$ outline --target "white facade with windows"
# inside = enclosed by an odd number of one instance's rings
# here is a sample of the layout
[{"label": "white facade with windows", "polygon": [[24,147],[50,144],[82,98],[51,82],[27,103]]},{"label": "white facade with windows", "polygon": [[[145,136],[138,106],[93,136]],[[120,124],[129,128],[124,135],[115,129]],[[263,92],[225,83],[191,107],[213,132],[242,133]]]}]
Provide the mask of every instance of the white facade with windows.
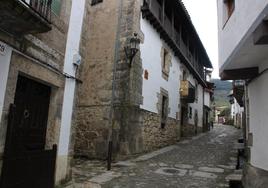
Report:
[{"label": "white facade with windows", "polygon": [[[143,70],[148,72],[148,79],[143,78],[143,105],[140,107],[143,109],[151,112],[158,113],[157,105],[158,101],[157,93],[160,93],[160,88],[167,90],[169,94],[169,106],[170,110],[169,117],[180,120],[181,101],[180,100],[180,82],[183,77],[183,71],[186,71],[187,79],[194,87],[197,86],[196,93],[196,99],[194,103],[190,103],[188,107],[188,123],[194,125],[195,117],[195,112],[197,112],[198,120],[198,126],[201,127],[203,126],[203,112],[204,98],[203,94],[204,88],[198,82],[191,73],[181,62],[177,57],[175,57],[172,51],[164,41],[160,38],[159,34],[147,20],[141,18],[141,29],[144,35],[144,41],[141,45],[141,55],[143,67]],[[171,64],[169,72],[168,80],[166,80],[162,77],[161,56],[161,50],[163,46],[171,53]]]},{"label": "white facade with windows", "polygon": [[[227,21],[223,20],[226,13],[226,5],[224,0],[218,0],[219,42],[219,56],[220,74],[223,79],[238,80],[247,80],[246,88],[245,109],[247,122],[246,135],[250,152],[248,157],[250,166],[246,169],[244,180],[244,187],[266,187],[268,183],[267,177],[268,171],[268,150],[267,146],[268,140],[268,125],[267,127],[268,117],[267,98],[268,92],[267,88],[268,76],[268,54],[267,56],[268,46],[267,40],[268,34],[267,30],[268,12],[268,0],[262,0],[255,1],[247,0],[234,0],[233,2],[235,7],[233,12]],[[254,174],[251,169],[255,170]]]}]

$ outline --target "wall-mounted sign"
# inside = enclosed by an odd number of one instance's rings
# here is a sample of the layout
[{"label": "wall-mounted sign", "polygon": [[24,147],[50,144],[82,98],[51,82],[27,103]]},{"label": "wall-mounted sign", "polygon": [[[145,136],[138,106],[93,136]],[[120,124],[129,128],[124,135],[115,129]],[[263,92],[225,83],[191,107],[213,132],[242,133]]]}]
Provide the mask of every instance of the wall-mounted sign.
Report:
[{"label": "wall-mounted sign", "polygon": [[0,43],[0,54],[4,56],[5,54],[6,56],[6,48],[7,48],[6,44],[5,44],[1,42]]}]

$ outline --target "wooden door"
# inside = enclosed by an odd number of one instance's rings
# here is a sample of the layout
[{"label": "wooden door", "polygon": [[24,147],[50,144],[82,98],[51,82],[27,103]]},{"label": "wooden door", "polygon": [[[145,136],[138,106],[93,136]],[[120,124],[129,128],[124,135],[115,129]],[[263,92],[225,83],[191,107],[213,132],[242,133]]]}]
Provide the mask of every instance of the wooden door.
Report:
[{"label": "wooden door", "polygon": [[52,150],[45,150],[46,135],[49,104],[50,100],[51,88],[45,85],[25,77],[19,75],[17,83],[14,104],[10,105],[10,109],[6,139],[4,156],[0,186],[2,188],[28,188],[32,187],[45,188],[52,188],[54,185],[54,177],[56,154],[56,146],[54,146]]}]

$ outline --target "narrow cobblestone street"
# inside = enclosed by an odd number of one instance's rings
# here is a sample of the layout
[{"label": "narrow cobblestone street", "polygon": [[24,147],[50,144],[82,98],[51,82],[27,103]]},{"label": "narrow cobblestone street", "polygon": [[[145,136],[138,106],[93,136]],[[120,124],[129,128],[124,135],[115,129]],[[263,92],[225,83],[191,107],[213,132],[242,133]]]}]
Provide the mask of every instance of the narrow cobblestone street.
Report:
[{"label": "narrow cobblestone street", "polygon": [[123,188],[163,188],[167,187],[182,188],[212,188],[229,187],[228,183],[228,179],[240,176],[240,171],[235,171],[236,157],[236,150],[233,149],[233,145],[240,136],[240,131],[230,126],[215,126],[214,130],[208,133],[200,135],[191,139],[184,140],[173,146],[167,147],[156,152],[151,153],[129,161],[120,162],[113,165],[112,171],[108,172],[105,172],[105,163],[101,163],[96,161],[76,161],[76,167],[74,170],[74,174],[76,183],[87,182],[85,187]]}]

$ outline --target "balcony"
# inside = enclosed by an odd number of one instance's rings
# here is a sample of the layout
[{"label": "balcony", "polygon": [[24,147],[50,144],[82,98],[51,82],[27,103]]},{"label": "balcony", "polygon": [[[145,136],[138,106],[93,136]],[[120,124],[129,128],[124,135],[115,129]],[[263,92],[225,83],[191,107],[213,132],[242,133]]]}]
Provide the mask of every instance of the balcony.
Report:
[{"label": "balcony", "polygon": [[195,90],[196,90],[194,86],[188,81],[186,80],[182,80],[181,83],[180,94],[181,100],[182,100],[187,103],[194,103],[195,101]]},{"label": "balcony", "polygon": [[0,25],[0,29],[5,32],[12,35],[17,37],[22,36],[26,34],[33,34],[47,32],[51,30],[51,24],[50,26],[51,16],[51,6],[52,0],[1,0],[0,7],[0,16],[1,20]]},{"label": "balcony", "polygon": [[236,80],[238,81],[233,81],[233,93],[234,99],[235,97],[237,101],[240,106],[243,107],[244,105],[244,95],[245,91],[244,86],[245,88],[245,82],[240,80]]},{"label": "balcony", "polygon": [[[157,31],[162,39],[169,45],[174,52],[180,59],[187,67],[197,78],[200,81],[204,83],[204,78],[205,80],[203,69],[203,64],[199,61],[197,61],[196,54],[191,53],[189,46],[185,41],[187,40],[186,37],[184,38],[181,30],[175,29],[175,21],[177,24],[181,21],[175,19],[174,13],[175,9],[172,14],[173,15],[171,19],[166,15],[165,8],[161,8],[164,6],[159,4],[159,1],[155,0],[144,0],[144,3],[142,7],[143,18],[146,18]],[[191,36],[187,36],[188,40]],[[182,26],[186,24],[181,23]],[[185,19],[184,17],[180,19]],[[199,65],[202,64],[202,67]],[[195,42],[198,43],[198,41]]]}]

